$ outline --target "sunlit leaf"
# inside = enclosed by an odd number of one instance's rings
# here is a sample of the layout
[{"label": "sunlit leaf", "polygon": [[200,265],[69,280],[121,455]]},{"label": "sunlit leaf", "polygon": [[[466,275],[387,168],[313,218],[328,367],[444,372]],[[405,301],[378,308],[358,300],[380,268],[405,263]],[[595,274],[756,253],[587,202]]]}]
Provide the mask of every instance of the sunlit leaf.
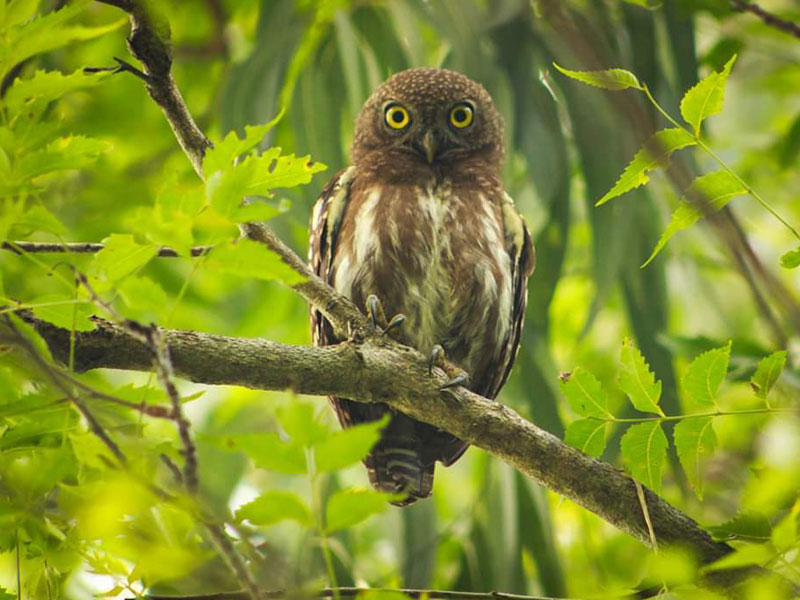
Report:
[{"label": "sunlit leaf", "polygon": [[295,443],[282,441],[278,435],[273,433],[265,433],[261,434],[243,434],[226,437],[226,448],[232,450],[240,450],[250,457],[257,467],[276,472],[290,474],[299,474],[307,472],[307,465],[305,451],[302,445]]},{"label": "sunlit leaf", "polygon": [[[674,212],[667,228],[661,236],[649,258],[642,266],[649,264],[664,247],[673,235],[679,231],[688,228],[705,215],[718,212],[730,202],[735,196],[747,194],[747,188],[735,177],[728,171],[721,170],[705,174],[696,178],[682,198],[681,202]],[[695,201],[703,202],[702,206],[697,206],[688,200],[686,196],[691,196]]]},{"label": "sunlit leaf", "polygon": [[50,172],[83,168],[93,163],[98,158],[100,154],[108,149],[108,144],[101,140],[75,135],[56,139],[51,142],[42,150],[31,152],[24,155],[14,167],[14,176],[17,180],[24,181]]},{"label": "sunlit leaf", "polygon": [[20,214],[13,222],[13,231],[21,237],[26,237],[34,232],[46,232],[59,236],[63,235],[67,232],[67,228],[61,223],[57,217],[44,206],[40,204],[35,204]]},{"label": "sunlit leaf", "polygon": [[297,494],[285,491],[273,490],[264,493],[254,500],[240,507],[236,512],[235,518],[240,521],[247,520],[254,525],[267,526],[287,519],[296,521],[305,526],[311,526],[313,522],[310,510]]},{"label": "sunlit leaf", "polygon": [[293,442],[305,446],[310,446],[330,435],[330,430],[320,420],[317,415],[317,408],[314,403],[296,400],[285,406],[279,407],[276,411],[277,418],[284,431],[289,435]]},{"label": "sunlit leaf", "polygon": [[243,239],[218,245],[209,253],[206,263],[208,267],[216,268],[224,272],[244,278],[254,278],[272,280],[278,280],[290,285],[302,282],[305,279],[290,267],[274,252],[264,245],[249,239]]},{"label": "sunlit leaf", "polygon": [[133,236],[129,234],[112,234],[103,240],[104,248],[94,256],[93,266],[97,273],[111,281],[118,281],[134,273],[148,263],[158,252],[158,248],[151,244],[140,244],[135,241]]},{"label": "sunlit leaf", "polygon": [[796,249],[791,251],[786,252],[781,256],[780,261],[781,266],[788,269],[792,269],[797,268],[800,264],[800,246]]},{"label": "sunlit leaf", "polygon": [[629,88],[643,89],[642,86],[635,75],[629,71],[618,68],[604,70],[588,71],[575,71],[564,68],[555,63],[553,63],[558,70],[565,75],[573,79],[593,86],[611,90],[621,90]]},{"label": "sunlit leaf", "polygon": [[[358,598],[360,600],[409,600],[411,597],[401,592],[394,590],[371,589],[367,589],[359,593]],[[16,596],[13,596],[10,600],[16,600]]]},{"label": "sunlit leaf", "polygon": [[203,171],[207,177],[218,171],[227,169],[233,166],[235,160],[243,154],[252,150],[263,140],[265,136],[280,119],[283,115],[282,111],[277,117],[268,123],[256,126],[248,125],[244,127],[245,136],[241,139],[235,131],[231,131],[221,140],[215,143],[213,148],[207,150],[203,159]]},{"label": "sunlit leaf", "polygon": [[21,110],[24,104],[35,102],[48,103],[76,90],[88,89],[97,85],[110,75],[106,72],[94,73],[87,73],[81,70],[65,75],[57,71],[49,71],[37,70],[32,77],[24,79],[17,79],[6,94],[5,101],[10,110]]},{"label": "sunlit leaf", "polygon": [[755,543],[761,543],[769,541],[771,535],[772,527],[768,518],[760,513],[748,512],[738,514],[731,519],[718,525],[710,526],[705,528],[713,535],[715,540],[720,541],[740,540]]},{"label": "sunlit leaf", "polygon": [[607,422],[594,419],[581,419],[570,423],[565,432],[565,442],[580,450],[586,454],[597,457],[601,456],[604,452],[607,440]]},{"label": "sunlit leaf", "polygon": [[699,499],[703,499],[703,486],[702,467],[705,460],[712,455],[716,446],[716,436],[712,425],[713,417],[687,418],[680,421],[674,429],[674,443],[682,466],[689,480]]},{"label": "sunlit leaf", "polygon": [[325,531],[330,532],[351,527],[365,520],[371,516],[385,511],[389,501],[393,499],[394,495],[368,489],[352,488],[338,491],[328,500],[326,508]]},{"label": "sunlit leaf", "polygon": [[731,341],[726,346],[710,350],[701,354],[695,358],[689,366],[682,380],[683,386],[691,402],[698,406],[714,406],[718,389],[726,375],[728,363],[730,358]]},{"label": "sunlit leaf", "polygon": [[664,464],[665,464],[668,441],[662,429],[659,421],[655,420],[632,425],[623,436],[621,440],[621,450],[622,456],[632,476],[656,493],[660,493]]},{"label": "sunlit leaf", "polygon": [[655,133],[635,155],[612,188],[595,205],[599,206],[610,200],[647,183],[650,179],[648,173],[656,168],[665,166],[671,154],[680,149],[697,143],[688,132],[679,128],[668,128]]},{"label": "sunlit leaf", "polygon": [[578,414],[585,417],[594,417],[604,419],[614,418],[609,409],[607,394],[595,376],[581,367],[577,367],[567,378],[562,378],[561,388],[571,407]]},{"label": "sunlit leaf", "polygon": [[120,295],[128,306],[136,311],[149,312],[159,314],[163,314],[168,307],[168,298],[166,293],[162,287],[154,280],[147,277],[131,276],[126,278],[122,281],[117,289]]},{"label": "sunlit leaf", "polygon": [[779,378],[786,364],[787,358],[787,351],[777,351],[759,361],[756,371],[751,379],[751,384],[759,398],[767,398],[770,391]]},{"label": "sunlit leaf", "polygon": [[728,554],[722,558],[711,564],[706,566],[705,570],[712,571],[725,569],[729,569],[751,565],[762,565],[774,559],[776,552],[774,548],[769,544],[749,544],[739,547],[732,553]]},{"label": "sunlit leaf", "polygon": [[73,295],[63,294],[48,294],[40,296],[27,304],[33,307],[33,312],[36,317],[60,327],[70,330],[81,331],[88,331],[96,328],[89,318],[93,314],[94,308],[92,304],[82,300],[77,300]]},{"label": "sunlit leaf", "polygon": [[319,471],[328,472],[339,470],[364,459],[380,437],[380,431],[388,424],[389,416],[385,415],[381,420],[372,422],[359,424],[335,433],[323,439],[314,445],[315,465]]},{"label": "sunlit leaf", "polygon": [[680,103],[681,114],[686,122],[693,127],[695,135],[699,136],[702,122],[708,117],[722,111],[726,83],[736,58],[735,54],[725,65],[721,71],[712,73],[704,78],[693,87],[687,91]]},{"label": "sunlit leaf", "polygon": [[234,209],[230,216],[231,221],[238,223],[255,222],[259,222],[266,221],[280,215],[282,211],[278,208],[265,202],[254,202]]},{"label": "sunlit leaf", "polygon": [[621,357],[620,387],[627,395],[636,409],[640,411],[654,413],[665,416],[659,405],[662,388],[662,381],[656,381],[655,375],[650,369],[644,357],[630,338],[626,338],[623,342]]}]

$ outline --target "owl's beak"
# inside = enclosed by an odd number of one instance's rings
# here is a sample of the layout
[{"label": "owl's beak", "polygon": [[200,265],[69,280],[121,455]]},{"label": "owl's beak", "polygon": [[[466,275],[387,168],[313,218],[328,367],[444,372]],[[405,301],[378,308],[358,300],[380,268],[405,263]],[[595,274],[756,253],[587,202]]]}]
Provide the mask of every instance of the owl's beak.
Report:
[{"label": "owl's beak", "polygon": [[423,135],[420,141],[420,145],[429,164],[432,163],[436,152],[436,141],[432,131],[428,128]]}]

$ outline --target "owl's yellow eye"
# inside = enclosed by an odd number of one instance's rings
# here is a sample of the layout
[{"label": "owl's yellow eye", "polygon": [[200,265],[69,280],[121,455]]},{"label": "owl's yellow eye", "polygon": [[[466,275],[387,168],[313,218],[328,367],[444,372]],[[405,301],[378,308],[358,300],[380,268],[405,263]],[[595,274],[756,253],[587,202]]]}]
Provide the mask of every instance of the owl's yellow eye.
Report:
[{"label": "owl's yellow eye", "polygon": [[391,129],[400,130],[406,128],[410,123],[411,119],[408,110],[399,104],[391,104],[385,110],[385,122]]},{"label": "owl's yellow eye", "polygon": [[465,128],[471,125],[473,121],[473,111],[472,106],[466,103],[460,103],[453,107],[450,112],[450,123],[455,127],[461,129]]}]

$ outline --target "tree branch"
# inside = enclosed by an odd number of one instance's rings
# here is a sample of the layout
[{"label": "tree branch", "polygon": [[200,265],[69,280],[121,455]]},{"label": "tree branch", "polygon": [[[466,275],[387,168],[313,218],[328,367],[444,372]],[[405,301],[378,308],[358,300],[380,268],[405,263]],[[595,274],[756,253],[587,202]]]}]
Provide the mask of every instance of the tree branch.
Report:
[{"label": "tree branch", "polygon": [[757,4],[748,2],[744,0],[730,0],[734,10],[742,12],[749,12],[755,15],[762,20],[765,24],[800,39],[800,25],[794,22],[779,17],[772,13],[767,11]]},{"label": "tree branch", "polygon": [[[0,249],[9,251],[17,254],[30,253],[66,253],[89,254],[97,253],[103,249],[105,245],[101,243],[87,243],[83,242],[71,243],[56,243],[40,242],[18,241],[4,241],[0,243]],[[178,257],[180,256],[175,249],[168,247],[160,247],[157,255],[161,257]],[[197,246],[192,248],[190,252],[191,256],[196,257],[207,254],[211,248],[210,246]]]}]

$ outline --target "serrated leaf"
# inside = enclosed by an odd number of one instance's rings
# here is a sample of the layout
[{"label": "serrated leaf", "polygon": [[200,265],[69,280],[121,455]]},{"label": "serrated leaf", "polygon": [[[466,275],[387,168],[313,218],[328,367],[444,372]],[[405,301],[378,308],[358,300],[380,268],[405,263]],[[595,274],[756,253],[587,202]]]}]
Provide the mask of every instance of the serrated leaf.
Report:
[{"label": "serrated leaf", "polygon": [[239,521],[246,520],[255,525],[268,526],[283,520],[293,520],[305,526],[311,526],[313,522],[311,512],[307,506],[297,494],[290,492],[273,490],[263,494],[254,500],[242,506],[236,511],[235,518]]},{"label": "serrated leaf", "polygon": [[698,406],[714,406],[718,389],[726,375],[730,357],[731,341],[726,346],[710,350],[701,354],[695,358],[689,366],[682,380],[684,389],[691,401]]},{"label": "serrated leaf", "polygon": [[604,419],[613,419],[613,414],[609,411],[607,394],[595,376],[590,372],[578,366],[566,380],[562,380],[561,388],[571,407],[576,413],[584,417],[594,417]]},{"label": "serrated leaf", "polygon": [[[676,233],[691,226],[706,214],[716,213],[729,203],[735,196],[747,194],[747,188],[727,171],[715,171],[696,178],[689,187],[688,191],[682,196],[681,202],[674,212],[667,228],[661,236],[656,246],[648,259],[642,266],[648,265],[664,247],[672,236]],[[687,198],[690,194],[692,198],[702,201],[705,205],[701,208],[694,205]]]},{"label": "serrated leaf", "polygon": [[25,154],[15,165],[13,171],[14,178],[19,181],[25,181],[44,174],[62,170],[80,169],[89,165],[96,161],[100,154],[108,148],[108,144],[104,141],[83,136],[65,136],[52,141],[44,149]]},{"label": "serrated leaf", "polygon": [[94,329],[95,325],[88,319],[93,313],[93,307],[90,303],[77,300],[73,297],[62,294],[48,294],[38,297],[29,304],[32,308],[34,315],[38,318],[68,330],[87,331]]},{"label": "serrated leaf", "polygon": [[113,234],[102,240],[105,247],[95,255],[92,264],[96,272],[110,281],[119,281],[146,265],[158,252],[158,248],[152,244],[140,244],[135,241],[133,236],[129,234]]},{"label": "serrated leaf", "polygon": [[264,433],[262,434],[242,434],[227,437],[225,447],[230,450],[240,450],[250,457],[257,467],[276,472],[288,474],[299,474],[307,472],[307,467],[305,451],[302,445],[295,443],[282,441],[278,435],[273,433]]},{"label": "serrated leaf", "polygon": [[574,447],[591,456],[600,457],[603,453],[605,449],[607,440],[607,422],[594,419],[582,419],[572,422],[567,428],[565,434],[565,442]]},{"label": "serrated leaf", "polygon": [[768,518],[760,513],[748,512],[738,514],[731,519],[718,525],[710,526],[706,528],[712,535],[716,541],[723,541],[738,540],[756,543],[761,543],[769,541],[771,535],[772,527]]},{"label": "serrated leaf", "polygon": [[260,157],[254,158],[253,162],[260,166],[255,170],[255,174],[247,194],[268,195],[271,190],[281,188],[289,188],[309,183],[313,174],[324,170],[328,167],[322,163],[315,163],[310,160],[310,156],[297,157],[293,154],[279,157],[274,161],[265,161]]},{"label": "serrated leaf", "polygon": [[688,418],[681,420],[674,428],[674,443],[682,466],[698,498],[702,501],[703,497],[702,463],[713,454],[716,447],[716,437],[712,425],[712,417],[703,418]]},{"label": "serrated leaf", "polygon": [[636,479],[656,493],[660,492],[663,469],[665,464],[668,441],[662,429],[659,421],[649,421],[632,425],[623,436],[621,440],[621,450],[622,456],[628,466],[630,474]]},{"label": "serrated leaf", "polygon": [[800,246],[797,249],[787,252],[782,255],[780,259],[780,263],[783,268],[792,269],[797,268],[800,264]]},{"label": "serrated leaf", "polygon": [[282,261],[279,255],[260,243],[247,239],[242,239],[235,242],[229,242],[215,246],[208,256],[206,263],[207,267],[213,267],[230,274],[246,278],[254,278],[270,280],[278,280],[290,286],[304,281],[303,277]]},{"label": "serrated leaf", "polygon": [[283,116],[283,110],[275,118],[266,124],[254,126],[248,124],[244,128],[245,134],[243,138],[239,137],[236,131],[231,131],[221,140],[215,143],[213,148],[207,151],[203,159],[203,171],[207,177],[218,171],[226,169],[233,166],[235,160],[243,154],[252,150],[263,140],[266,135]]},{"label": "serrated leaf", "polygon": [[388,501],[394,500],[394,495],[368,489],[352,488],[338,491],[328,500],[326,508],[326,521],[325,531],[329,533],[337,530],[351,527],[365,520],[371,516],[386,511]]},{"label": "serrated leaf", "polygon": [[645,184],[649,181],[649,172],[655,169],[666,165],[671,154],[679,149],[696,144],[694,138],[687,132],[680,128],[668,128],[655,133],[635,155],[612,188],[595,205],[600,206],[610,200]]},{"label": "serrated leaf", "polygon": [[311,403],[296,400],[287,405],[279,407],[276,411],[276,416],[283,430],[289,435],[293,442],[307,447],[329,436],[331,432],[316,416],[316,406]]},{"label": "serrated leaf", "polygon": [[604,70],[586,71],[575,71],[566,69],[555,63],[552,64],[563,74],[575,80],[597,87],[610,90],[621,90],[631,88],[642,90],[642,86],[635,75],[629,71],[618,68]]},{"label": "serrated leaf", "polygon": [[314,445],[315,461],[317,470],[324,472],[331,472],[341,469],[358,462],[365,457],[379,439],[381,430],[388,424],[389,415],[385,415],[381,420],[368,423],[359,424],[335,433],[321,440]]},{"label": "serrated leaf", "polygon": [[686,122],[693,128],[695,136],[699,136],[701,124],[707,117],[721,112],[723,105],[725,88],[727,80],[737,56],[733,55],[720,72],[713,72],[687,91],[680,103],[680,112]]},{"label": "serrated leaf", "polygon": [[769,544],[748,544],[738,548],[732,553],[728,554],[719,560],[703,568],[706,571],[712,571],[726,569],[730,569],[752,565],[763,565],[775,558],[776,552],[774,548]]},{"label": "serrated leaf", "polygon": [[110,75],[106,72],[90,73],[79,70],[67,75],[61,73],[57,71],[49,71],[37,70],[32,77],[25,79],[17,79],[8,91],[5,100],[9,109],[17,111],[22,109],[23,105],[38,102],[45,104],[57,99],[73,91],[94,87]]},{"label": "serrated leaf", "polygon": [[751,378],[751,384],[759,398],[766,399],[770,391],[779,378],[786,364],[787,358],[787,351],[777,351],[759,361],[756,371]]},{"label": "serrated leaf", "polygon": [[659,405],[662,389],[662,381],[656,381],[655,375],[650,369],[642,354],[630,338],[626,337],[623,343],[621,357],[620,388],[629,398],[634,407],[639,411],[654,413],[665,416]]},{"label": "serrated leaf", "polygon": [[158,283],[150,278],[134,276],[129,276],[116,288],[122,298],[129,307],[135,311],[150,312],[158,314],[162,314],[168,307],[168,298],[166,293]]}]

